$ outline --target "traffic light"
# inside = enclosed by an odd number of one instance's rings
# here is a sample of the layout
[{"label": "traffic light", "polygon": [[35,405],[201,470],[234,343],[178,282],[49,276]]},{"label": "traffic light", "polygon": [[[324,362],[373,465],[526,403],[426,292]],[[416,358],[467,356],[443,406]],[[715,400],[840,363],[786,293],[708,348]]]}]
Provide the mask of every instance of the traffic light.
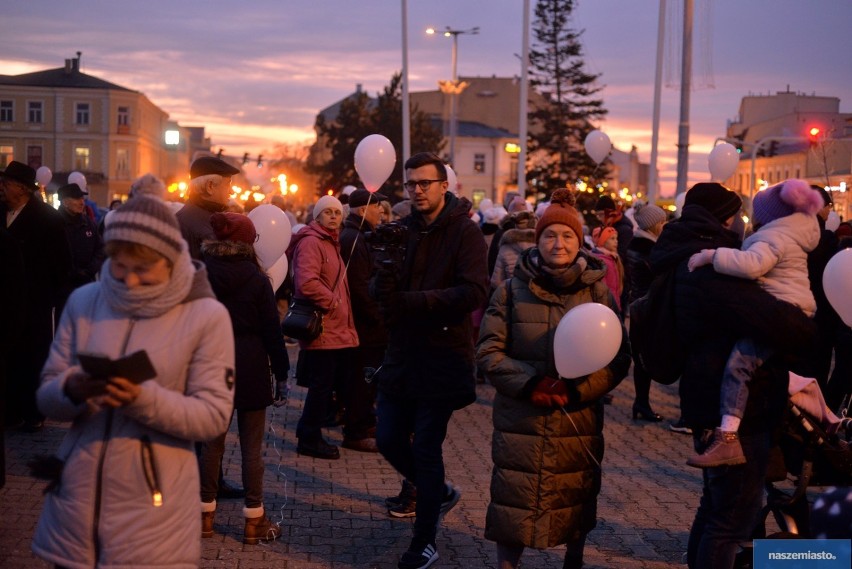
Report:
[{"label": "traffic light", "polygon": [[808,131],[808,139],[811,145],[814,145],[818,143],[820,138],[821,133],[821,129],[816,126],[811,126]]},{"label": "traffic light", "polygon": [[778,141],[774,140],[772,140],[769,145],[769,147],[767,151],[766,156],[771,157],[775,156],[777,154],[778,146]]},{"label": "traffic light", "polygon": [[224,149],[220,148],[217,153],[216,157],[219,159],[221,159],[223,154],[223,150]]},{"label": "traffic light", "polygon": [[257,165],[257,168],[263,168],[262,155],[258,155],[257,162],[256,167]]},{"label": "traffic light", "polygon": [[242,164],[244,165],[248,163],[249,159],[249,153],[247,152],[243,154]]}]

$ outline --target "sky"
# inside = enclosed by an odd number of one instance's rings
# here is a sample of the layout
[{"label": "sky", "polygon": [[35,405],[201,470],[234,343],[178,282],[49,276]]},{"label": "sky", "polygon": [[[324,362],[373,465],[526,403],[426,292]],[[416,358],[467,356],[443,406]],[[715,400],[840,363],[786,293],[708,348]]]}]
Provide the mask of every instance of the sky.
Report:
[{"label": "sky", "polygon": [[[58,67],[81,50],[81,71],[141,92],[183,126],[205,125],[214,146],[232,155],[269,153],[278,143],[311,142],[316,113],[353,92],[358,84],[375,96],[402,67],[402,0],[249,0],[147,0],[141,3],[128,0],[31,0],[6,3],[0,23],[0,74],[11,75]],[[736,118],[742,96],[788,90],[840,98],[840,111],[852,113],[852,2],[844,0],[695,0],[693,87],[690,97],[690,184],[709,179],[707,157],[717,137],[724,136],[727,122]],[[635,144],[642,161],[649,161],[659,7],[659,0],[578,0],[571,25],[582,31],[586,70],[600,75],[601,95],[610,115],[599,125],[617,148],[627,151]],[[424,34],[427,27],[461,29],[480,28],[480,34],[458,37],[458,75],[511,77],[520,73],[522,0],[408,0],[408,19],[410,91],[435,90],[438,81],[451,77],[451,39]],[[668,0],[667,32],[658,165],[663,196],[674,192],[680,101],[678,48],[682,0]]]}]

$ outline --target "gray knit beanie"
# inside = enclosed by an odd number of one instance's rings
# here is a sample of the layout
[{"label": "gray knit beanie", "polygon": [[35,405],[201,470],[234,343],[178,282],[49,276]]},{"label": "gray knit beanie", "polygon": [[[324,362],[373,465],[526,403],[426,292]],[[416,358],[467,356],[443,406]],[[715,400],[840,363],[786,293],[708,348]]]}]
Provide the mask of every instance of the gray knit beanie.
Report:
[{"label": "gray knit beanie", "polygon": [[161,200],[144,195],[128,201],[110,215],[105,223],[104,242],[119,240],[144,245],[161,254],[174,264],[186,245],[181,233],[179,223],[167,204]]},{"label": "gray knit beanie", "polygon": [[634,214],[634,218],[640,229],[647,230],[657,224],[666,221],[666,214],[664,210],[655,204],[647,204],[635,210]]}]

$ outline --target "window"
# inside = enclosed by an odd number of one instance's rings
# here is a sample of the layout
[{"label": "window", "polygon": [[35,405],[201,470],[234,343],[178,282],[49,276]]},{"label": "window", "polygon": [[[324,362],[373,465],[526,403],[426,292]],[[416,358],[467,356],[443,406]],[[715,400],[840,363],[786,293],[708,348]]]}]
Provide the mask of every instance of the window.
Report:
[{"label": "window", "polygon": [[87,147],[74,147],[74,166],[75,170],[89,170],[90,158],[90,149]]},{"label": "window", "polygon": [[125,106],[118,106],[118,114],[117,121],[119,126],[129,126],[129,120],[130,122],[129,114],[130,116],[130,111],[129,107]]},{"label": "window", "polygon": [[473,168],[475,172],[480,173],[485,173],[485,154],[478,153],[474,155],[474,163]]},{"label": "window", "polygon": [[27,146],[27,163],[31,168],[36,169],[40,168],[43,164],[42,157],[43,151],[41,146]]},{"label": "window", "polygon": [[28,101],[28,117],[27,122],[32,123],[38,124],[43,123],[43,105],[41,101]]},{"label": "window", "polygon": [[88,125],[90,122],[90,103],[76,103],[76,119],[75,123],[78,125]]},{"label": "window", "polygon": [[13,146],[9,145],[0,145],[0,167],[5,169],[8,164],[14,159],[14,150]]},{"label": "window", "polygon": [[519,158],[517,154],[512,154],[509,158],[509,183],[514,184],[518,184],[518,166]]},{"label": "window", "polygon": [[127,148],[118,148],[116,151],[116,179],[129,179],[129,153]]},{"label": "window", "polygon": [[473,210],[478,210],[479,206],[481,202],[485,197],[485,190],[473,190],[472,195]]},{"label": "window", "polygon": [[9,100],[0,101],[0,122],[14,122],[14,105],[13,101]]}]

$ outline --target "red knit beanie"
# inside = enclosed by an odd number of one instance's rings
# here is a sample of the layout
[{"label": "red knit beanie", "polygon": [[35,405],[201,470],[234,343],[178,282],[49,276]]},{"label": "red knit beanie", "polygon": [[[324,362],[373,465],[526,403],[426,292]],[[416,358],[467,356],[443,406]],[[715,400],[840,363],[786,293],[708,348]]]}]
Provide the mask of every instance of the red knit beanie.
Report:
[{"label": "red knit beanie", "polygon": [[246,243],[252,245],[255,243],[257,236],[256,230],[250,218],[245,215],[231,212],[223,212],[221,213],[214,213],[210,218],[210,222],[217,239],[221,241],[230,241]]},{"label": "red knit beanie", "polygon": [[537,243],[542,232],[548,225],[557,224],[562,224],[566,225],[574,232],[578,239],[582,242],[583,236],[582,225],[577,211],[573,206],[575,202],[574,195],[568,190],[563,188],[554,191],[551,197],[551,203],[536,224],[535,239]]},{"label": "red knit beanie", "polygon": [[592,237],[594,242],[597,247],[602,247],[610,237],[617,236],[617,232],[614,228],[610,227],[596,227],[592,233]]}]

